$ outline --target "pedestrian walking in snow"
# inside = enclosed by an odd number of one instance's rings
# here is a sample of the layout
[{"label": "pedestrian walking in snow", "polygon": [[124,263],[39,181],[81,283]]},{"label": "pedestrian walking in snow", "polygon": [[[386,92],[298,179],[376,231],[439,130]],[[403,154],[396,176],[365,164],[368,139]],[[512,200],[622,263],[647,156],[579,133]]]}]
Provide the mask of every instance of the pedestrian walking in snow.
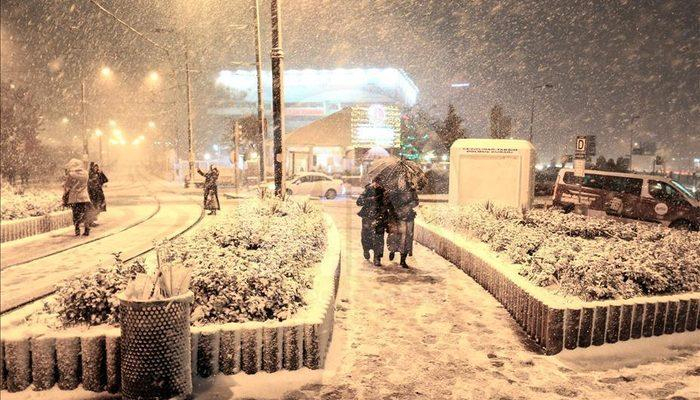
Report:
[{"label": "pedestrian walking in snow", "polygon": [[67,173],[64,185],[64,204],[71,207],[76,236],[80,235],[80,225],[84,224],[84,230],[83,235],[88,236],[90,232],[90,222],[89,214],[91,210],[91,203],[87,188],[88,184],[88,173],[83,166],[82,161],[75,159],[71,159],[66,166]]},{"label": "pedestrian walking in snow", "polygon": [[385,193],[388,210],[387,245],[389,252],[389,259],[393,260],[396,253],[400,253],[400,265],[405,268],[409,267],[406,261],[407,257],[412,255],[413,246],[414,224],[416,213],[414,209],[418,206],[419,202],[416,189],[411,185],[404,183],[402,188]]},{"label": "pedestrian walking in snow", "polygon": [[363,249],[363,255],[366,260],[370,260],[370,249],[373,253],[373,264],[380,267],[384,249],[384,236],[386,229],[387,218],[386,215],[386,208],[384,204],[384,190],[379,184],[377,179],[376,179],[366,186],[364,192],[357,198],[357,205],[362,207],[357,215],[362,218],[361,241]]},{"label": "pedestrian walking in snow", "polygon": [[98,164],[90,162],[88,185],[88,192],[92,205],[93,213],[91,226],[96,226],[95,222],[100,212],[106,212],[106,199],[103,190],[103,185],[108,182],[108,178],[106,176],[100,169]]},{"label": "pedestrian walking in snow", "polygon": [[211,165],[208,172],[205,173],[198,168],[197,172],[205,178],[204,187],[204,209],[210,211],[208,215],[215,215],[216,211],[220,209],[218,194],[217,179],[218,181],[219,171],[214,165]]}]

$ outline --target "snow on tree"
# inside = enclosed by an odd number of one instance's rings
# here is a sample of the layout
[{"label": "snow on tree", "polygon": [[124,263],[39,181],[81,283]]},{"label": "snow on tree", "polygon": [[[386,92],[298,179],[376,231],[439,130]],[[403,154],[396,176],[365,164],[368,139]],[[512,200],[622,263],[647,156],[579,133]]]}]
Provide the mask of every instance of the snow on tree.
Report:
[{"label": "snow on tree", "polygon": [[455,108],[451,103],[448,107],[447,115],[444,121],[437,126],[436,132],[444,147],[449,150],[452,145],[456,140],[467,137],[467,133],[464,127],[462,118],[456,114]]}]

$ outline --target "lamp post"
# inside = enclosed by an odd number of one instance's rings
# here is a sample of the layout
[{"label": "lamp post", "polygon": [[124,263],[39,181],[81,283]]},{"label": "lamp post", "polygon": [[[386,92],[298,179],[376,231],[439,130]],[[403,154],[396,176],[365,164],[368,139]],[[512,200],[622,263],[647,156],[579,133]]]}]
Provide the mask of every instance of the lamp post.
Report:
[{"label": "lamp post", "polygon": [[103,133],[100,129],[96,129],[95,131],[95,135],[98,137],[99,147],[99,162],[101,166],[103,163],[103,152],[102,141]]},{"label": "lamp post", "polygon": [[530,125],[529,134],[529,140],[532,144],[533,138],[533,129],[534,117],[535,95],[535,90],[538,89],[542,89],[546,88],[548,89],[553,87],[553,85],[549,84],[545,84],[541,85],[537,85],[532,87],[531,113]]},{"label": "lamp post", "polygon": [[264,159],[265,149],[265,134],[266,136],[264,120],[264,104],[262,86],[262,67],[261,52],[260,27],[259,4],[259,0],[255,0],[254,15],[255,13],[255,35],[256,57],[257,83],[258,128],[261,142],[261,147],[259,155],[260,183],[264,182],[265,178],[265,163]]},{"label": "lamp post", "polygon": [[272,48],[271,52],[272,78],[272,97],[274,145],[273,144],[274,162],[275,186],[275,194],[281,197],[285,190],[284,185],[284,148],[283,144],[285,127],[284,126],[284,99],[283,76],[283,59],[280,10],[280,6],[281,0],[271,0],[271,12]]}]

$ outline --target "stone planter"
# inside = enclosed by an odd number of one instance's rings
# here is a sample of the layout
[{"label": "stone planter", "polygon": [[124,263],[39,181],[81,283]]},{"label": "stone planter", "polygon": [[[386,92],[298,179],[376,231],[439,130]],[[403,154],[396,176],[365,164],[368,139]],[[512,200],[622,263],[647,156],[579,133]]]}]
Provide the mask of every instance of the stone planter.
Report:
[{"label": "stone planter", "polygon": [[16,220],[0,221],[0,241],[2,243],[48,232],[54,230],[64,228],[72,225],[72,212],[69,210],[51,213],[43,216],[25,218]]},{"label": "stone planter", "polygon": [[508,311],[529,336],[550,355],[556,354],[565,349],[585,348],[592,345],[597,346],[635,339],[700,329],[700,293],[696,292],[669,296],[658,296],[606,301],[587,302],[576,299],[564,298],[535,285],[517,273],[517,266],[505,262],[483,244],[468,240],[452,232],[417,219],[415,225],[415,240],[434,251],[461,269],[494,296]]},{"label": "stone planter", "polygon": [[[326,217],[328,229],[328,242],[324,258],[317,264],[312,288],[308,296],[309,304],[288,320],[221,324],[190,328],[192,375],[206,377],[218,374],[255,373],[262,371],[298,370],[303,367],[314,369],[323,368],[333,332],[335,301],[340,275],[341,245],[337,229],[330,218]],[[80,383],[86,391],[118,393],[121,389],[122,346],[119,328],[91,329],[79,334],[64,332],[39,335],[14,329],[4,332],[0,341],[0,389],[14,392],[27,389],[46,390],[56,385],[63,390],[75,389]]]}]

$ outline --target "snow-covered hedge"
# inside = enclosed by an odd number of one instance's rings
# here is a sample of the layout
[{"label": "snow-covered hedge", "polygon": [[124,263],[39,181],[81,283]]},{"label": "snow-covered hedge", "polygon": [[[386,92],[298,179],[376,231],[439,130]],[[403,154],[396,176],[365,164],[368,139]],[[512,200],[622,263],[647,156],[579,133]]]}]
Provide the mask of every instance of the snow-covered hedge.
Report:
[{"label": "snow-covered hedge", "polygon": [[55,316],[62,326],[68,326],[82,323],[91,325],[108,324],[114,324],[118,322],[118,301],[115,295],[124,290],[129,282],[134,279],[137,274],[145,272],[143,260],[139,259],[126,263],[121,260],[119,254],[115,254],[114,264],[108,267],[101,267],[97,271],[68,280],[57,286],[54,298],[45,304],[44,311]]},{"label": "snow-covered hedge", "polygon": [[517,209],[495,207],[488,204],[459,207],[441,204],[421,206],[420,213],[425,221],[477,239],[488,244],[492,250],[506,255],[511,262],[519,265],[519,273],[540,286],[547,287],[588,300],[599,300],[696,291],[700,289],[700,233],[680,231],[642,223],[625,223],[609,219],[589,218],[575,214],[567,214],[554,210],[532,210],[524,212]]},{"label": "snow-covered hedge", "polygon": [[[271,319],[284,320],[305,304],[304,295],[313,282],[312,267],[322,259],[326,245],[326,230],[322,212],[310,203],[297,203],[290,200],[266,199],[253,199],[242,203],[229,214],[221,215],[211,224],[188,236],[183,236],[157,244],[156,248],[161,263],[175,263],[184,265],[192,270],[191,289],[195,295],[192,319],[194,324],[258,321]],[[123,290],[130,279],[144,268],[141,262],[125,264],[117,260],[114,266],[58,285],[56,299],[48,303],[45,310],[52,314],[58,314],[58,318],[64,326],[82,323],[93,325],[118,322],[115,294]]]},{"label": "snow-covered hedge", "polygon": [[0,214],[1,220],[11,220],[45,215],[63,209],[61,195],[57,192],[30,190],[24,191],[10,185],[3,183],[0,189],[2,200],[0,203]]}]

